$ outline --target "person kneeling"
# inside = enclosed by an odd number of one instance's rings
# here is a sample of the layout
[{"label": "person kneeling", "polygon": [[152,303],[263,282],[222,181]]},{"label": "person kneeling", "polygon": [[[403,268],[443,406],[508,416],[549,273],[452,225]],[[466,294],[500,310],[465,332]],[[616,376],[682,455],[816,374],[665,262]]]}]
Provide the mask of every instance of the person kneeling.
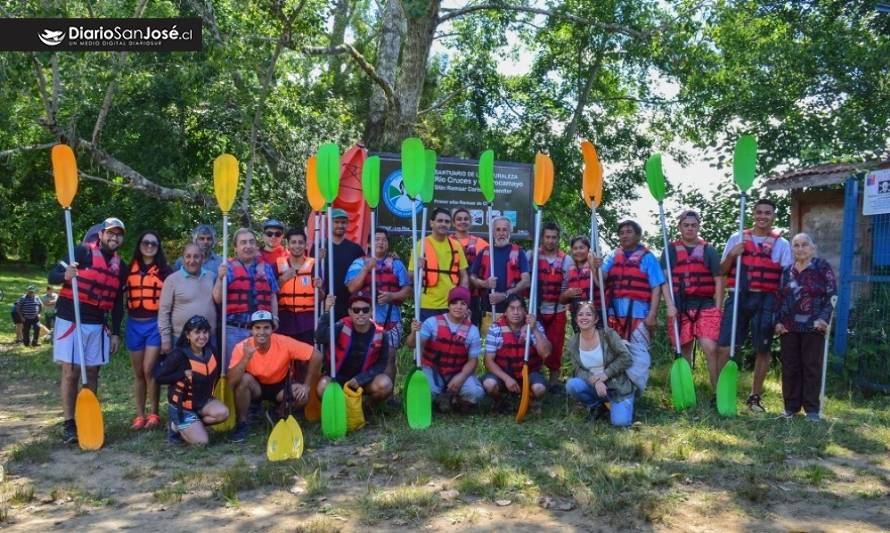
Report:
[{"label": "person kneeling", "polygon": [[[601,332],[596,327],[599,316],[590,301],[580,304],[576,315],[579,331],[568,341],[567,348],[574,366],[574,376],[566,382],[566,391],[571,397],[585,405],[596,417],[603,416],[608,409],[612,425],[623,427],[630,426],[633,421],[634,397],[635,387],[625,372],[632,366],[631,354],[619,335],[609,327],[604,327]],[[611,407],[606,407],[608,401]]]},{"label": "person kneeling", "polygon": [[[252,400],[269,401],[279,404],[279,413],[283,412],[280,408],[283,404],[294,409],[301,408],[307,403],[312,382],[318,377],[321,364],[321,354],[309,345],[286,336],[273,333],[273,317],[270,312],[261,310],[253,313],[249,322],[251,336],[235,345],[229,367],[229,375],[235,395],[237,423],[230,437],[231,442],[239,443],[245,441],[249,432],[249,410]],[[309,362],[304,383],[292,382],[288,378],[292,361]]]},{"label": "person kneeling", "polygon": [[206,318],[196,314],[186,322],[175,348],[154,368],[154,377],[159,384],[168,384],[168,413],[170,424],[168,431],[168,440],[172,442],[183,440],[189,444],[204,445],[209,441],[206,427],[223,422],[228,418],[229,412],[225,405],[212,397],[213,389],[220,375],[219,356],[209,347],[210,325]]},{"label": "person kneeling", "polygon": [[[371,319],[371,299],[369,295],[360,292],[352,295],[349,300],[348,315],[337,322],[334,327],[336,379],[338,383],[355,391],[362,387],[363,393],[376,402],[382,402],[391,396],[393,389],[393,382],[385,372],[388,360],[388,335],[384,335],[384,328]],[[329,311],[335,305],[336,297],[330,294],[325,301],[325,313],[320,322],[316,334],[316,342],[325,347],[325,353],[329,353]],[[331,379],[329,357],[324,357],[325,375],[318,382],[317,391],[318,397],[323,397],[325,388]]]},{"label": "person kneeling", "polygon": [[478,380],[474,375],[481,350],[481,340],[478,328],[470,322],[469,306],[471,299],[469,290],[462,287],[456,287],[451,289],[448,295],[448,312],[427,319],[422,323],[416,320],[412,321],[411,335],[407,339],[407,346],[414,349],[416,342],[416,333],[420,331],[420,341],[422,353],[422,370],[429,380],[431,392],[436,406],[443,412],[450,411],[453,404],[459,401],[463,407],[470,407],[478,404],[484,396],[484,391]]},{"label": "person kneeling", "polygon": [[505,313],[494,322],[489,329],[486,338],[486,348],[485,365],[489,372],[483,377],[483,386],[487,394],[499,402],[505,390],[514,394],[521,394],[522,371],[524,364],[525,332],[533,328],[530,341],[528,362],[530,387],[533,398],[541,398],[546,391],[546,382],[540,371],[542,360],[550,355],[551,345],[542,326],[533,314],[527,314],[526,305],[522,297],[513,293],[505,301]]}]

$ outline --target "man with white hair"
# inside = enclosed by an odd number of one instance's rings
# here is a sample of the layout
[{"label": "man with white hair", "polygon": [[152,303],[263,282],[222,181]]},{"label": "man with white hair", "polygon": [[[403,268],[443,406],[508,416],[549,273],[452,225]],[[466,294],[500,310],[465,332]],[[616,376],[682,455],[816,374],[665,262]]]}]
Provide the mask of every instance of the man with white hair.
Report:
[{"label": "man with white hair", "polygon": [[[477,255],[470,269],[470,278],[473,288],[488,290],[487,301],[488,306],[493,305],[495,312],[499,314],[504,312],[506,307],[504,303],[510,295],[517,294],[524,297],[530,285],[529,265],[526,254],[519,245],[510,242],[512,231],[512,223],[507,217],[495,217],[492,222],[494,240],[493,245],[485,249]],[[492,247],[494,251],[494,277],[491,277],[491,267]]]}]

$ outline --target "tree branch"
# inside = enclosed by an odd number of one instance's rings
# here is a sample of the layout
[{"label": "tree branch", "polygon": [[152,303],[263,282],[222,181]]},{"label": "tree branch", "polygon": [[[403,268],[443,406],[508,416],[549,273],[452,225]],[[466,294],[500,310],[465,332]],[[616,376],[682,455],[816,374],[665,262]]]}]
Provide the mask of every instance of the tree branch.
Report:
[{"label": "tree branch", "polygon": [[55,117],[53,113],[50,97],[47,91],[47,84],[46,79],[43,73],[43,67],[34,53],[31,57],[32,57],[34,68],[38,84],[38,89],[46,114],[46,120],[50,122],[55,122]]},{"label": "tree branch", "polygon": [[465,92],[465,88],[461,88],[444,98],[439,101],[432,104],[428,107],[424,109],[418,111],[418,116],[422,116],[426,114],[434,111],[443,107],[448,104],[456,98],[464,94]]},{"label": "tree branch", "polygon": [[588,70],[587,76],[584,85],[579,94],[577,104],[571,119],[564,132],[563,139],[570,142],[572,141],[577,131],[578,122],[587,104],[589,98],[590,92],[603,64],[605,55],[603,51],[599,51],[598,55]]},{"label": "tree branch", "polygon": [[43,144],[27,146],[23,146],[5,150],[0,151],[0,157],[7,157],[18,153],[32,151],[45,150],[50,148],[56,144],[54,143],[47,143]]}]

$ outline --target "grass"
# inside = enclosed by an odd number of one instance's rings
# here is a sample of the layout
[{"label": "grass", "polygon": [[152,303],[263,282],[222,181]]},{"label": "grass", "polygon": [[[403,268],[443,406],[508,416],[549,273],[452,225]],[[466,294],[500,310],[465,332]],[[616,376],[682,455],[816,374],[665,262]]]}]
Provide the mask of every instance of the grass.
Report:
[{"label": "grass", "polygon": [[[190,495],[200,495],[206,505],[242,507],[271,493],[287,495],[310,513],[295,522],[297,531],[336,531],[353,529],[336,516],[371,524],[388,523],[417,529],[435,516],[454,516],[462,524],[484,519],[471,503],[510,500],[512,506],[535,507],[539,498],[548,497],[570,501],[582,514],[656,523],[667,521],[692,490],[703,500],[727,493],[737,500],[737,511],[758,518],[783,491],[834,490],[838,475],[821,461],[824,457],[857,458],[881,486],[851,488],[848,499],[866,502],[886,496],[890,484],[884,476],[890,436],[890,399],[878,397],[867,399],[848,391],[829,395],[825,410],[830,420],[820,424],[755,415],[741,409],[738,418],[722,419],[706,405],[709,393],[705,365],[696,364],[695,375],[700,405],[682,414],[673,413],[667,381],[671,356],[659,336],[653,351],[651,385],[637,405],[637,425],[626,430],[588,421],[584,411],[563,396],[547,397],[540,412],[518,426],[511,417],[482,412],[470,415],[435,415],[433,426],[425,431],[408,430],[401,412],[386,410],[370,419],[368,427],[331,446],[323,437],[317,424],[302,423],[307,452],[299,462],[270,463],[265,460],[266,427],[257,426],[245,446],[228,444],[223,435],[211,434],[211,445],[203,449],[169,448],[159,432],[134,434],[127,429],[132,413],[131,372],[125,351],[117,354],[102,372],[100,395],[107,432],[106,449],[140,460],[121,469],[122,480],[149,492],[157,503],[169,506],[184,505]],[[27,398],[49,422],[60,420],[57,393],[58,370],[51,362],[50,348],[9,347],[13,331],[8,320],[0,320],[0,363],[4,379],[32,383],[41,393]],[[6,458],[13,473],[29,472],[31,490],[45,495],[52,480],[35,466],[52,462],[59,448],[58,425],[52,425],[27,441],[6,448]],[[54,496],[72,499],[77,509],[111,504],[106,494],[84,489],[77,478],[54,488]],[[13,272],[4,266],[0,271],[7,296],[30,283],[39,284],[44,272]],[[771,413],[781,412],[780,378],[774,370],[768,377],[764,399]],[[21,420],[21,406],[4,403],[3,413]],[[750,372],[741,373],[740,401],[750,387]],[[444,502],[437,493],[446,489],[460,492],[456,501]],[[410,368],[410,354],[400,353],[400,369]]]}]

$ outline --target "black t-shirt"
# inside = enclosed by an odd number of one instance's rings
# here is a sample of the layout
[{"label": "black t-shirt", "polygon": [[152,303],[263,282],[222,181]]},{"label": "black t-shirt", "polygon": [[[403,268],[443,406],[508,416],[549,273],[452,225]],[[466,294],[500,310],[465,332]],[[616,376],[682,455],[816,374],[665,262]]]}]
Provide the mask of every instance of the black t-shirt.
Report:
[{"label": "black t-shirt", "polygon": [[[346,274],[350,265],[357,259],[364,257],[365,253],[359,245],[345,238],[340,244],[333,244],[334,280],[334,293],[336,297],[335,312],[337,321],[347,315],[348,301],[351,294],[347,288],[345,282]],[[325,287],[329,286],[326,279]]]}]

